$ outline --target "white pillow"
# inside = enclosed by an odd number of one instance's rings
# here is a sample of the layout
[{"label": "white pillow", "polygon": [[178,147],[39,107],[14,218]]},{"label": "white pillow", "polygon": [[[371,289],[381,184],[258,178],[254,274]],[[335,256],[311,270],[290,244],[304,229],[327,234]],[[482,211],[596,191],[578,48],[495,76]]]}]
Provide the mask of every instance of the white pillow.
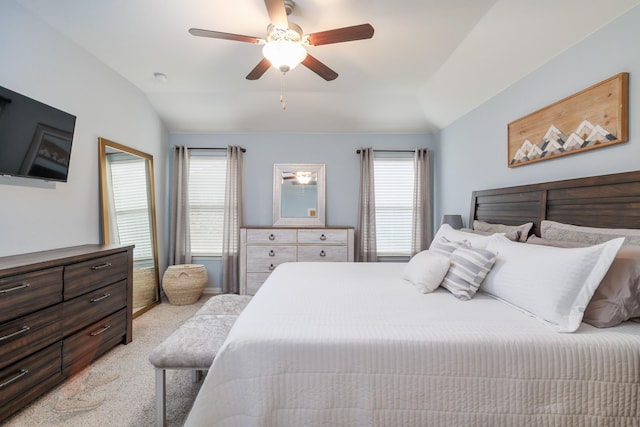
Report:
[{"label": "white pillow", "polygon": [[433,292],[438,287],[449,270],[450,262],[449,258],[443,255],[424,250],[413,256],[405,268],[403,274],[402,278],[410,282],[423,293],[428,293]]},{"label": "white pillow", "polygon": [[623,238],[615,239],[599,245],[580,248],[561,248],[545,246],[527,245],[510,241],[502,236],[494,235],[487,246],[488,250],[498,254],[495,264],[481,286],[481,290],[494,296],[539,319],[559,332],[573,332],[579,328],[585,309],[601,281],[607,272],[616,254],[624,242]]},{"label": "white pillow", "polygon": [[458,241],[466,241],[475,249],[484,249],[493,236],[489,235],[489,236],[466,232],[453,229],[449,224],[442,224],[433,239],[432,244],[439,241],[440,237],[444,237],[448,240],[453,242]]}]

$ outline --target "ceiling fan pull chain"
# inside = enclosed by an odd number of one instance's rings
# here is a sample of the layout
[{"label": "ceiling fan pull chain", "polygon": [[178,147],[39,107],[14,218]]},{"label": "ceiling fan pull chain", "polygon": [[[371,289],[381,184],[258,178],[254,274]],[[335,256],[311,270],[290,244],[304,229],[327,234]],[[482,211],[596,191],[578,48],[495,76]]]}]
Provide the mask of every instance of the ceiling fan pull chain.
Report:
[{"label": "ceiling fan pull chain", "polygon": [[280,101],[282,108],[282,110],[286,110],[286,103],[284,99],[285,81],[285,73],[283,73],[281,77],[281,88],[280,93],[281,91],[280,97]]}]

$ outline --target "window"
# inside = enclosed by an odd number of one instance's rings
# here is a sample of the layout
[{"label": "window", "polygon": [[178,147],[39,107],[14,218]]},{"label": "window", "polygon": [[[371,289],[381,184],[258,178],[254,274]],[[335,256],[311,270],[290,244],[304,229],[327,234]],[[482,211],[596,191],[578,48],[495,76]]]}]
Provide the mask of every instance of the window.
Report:
[{"label": "window", "polygon": [[141,158],[132,159],[132,156],[127,155],[123,156],[111,155],[109,159],[109,167],[112,190],[113,206],[115,219],[117,237],[116,241],[124,245],[135,244],[134,253],[134,262],[152,260],[152,250],[149,212],[147,187],[143,185],[133,185],[137,183],[147,182],[146,160]]},{"label": "window", "polygon": [[189,163],[189,185],[188,189],[189,199],[191,252],[195,256],[221,256],[222,250],[225,193],[226,171],[226,156],[222,154],[215,155],[210,152],[205,153],[193,151]]},{"label": "window", "polygon": [[376,223],[376,240],[378,256],[410,256],[412,243],[413,200],[414,186],[414,168],[413,157],[383,157],[375,156],[374,161],[374,172]]}]

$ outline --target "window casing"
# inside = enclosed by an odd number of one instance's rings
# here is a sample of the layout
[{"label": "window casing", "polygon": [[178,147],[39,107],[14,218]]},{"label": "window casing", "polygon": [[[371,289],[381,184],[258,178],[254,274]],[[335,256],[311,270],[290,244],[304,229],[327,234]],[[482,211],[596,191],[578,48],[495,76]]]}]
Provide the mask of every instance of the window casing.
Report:
[{"label": "window casing", "polygon": [[406,257],[411,255],[413,211],[414,177],[414,167],[413,158],[406,155],[400,156],[394,152],[395,156],[375,154],[374,163],[375,206],[376,214],[376,234],[377,254],[381,257]]},{"label": "window casing", "polygon": [[190,158],[189,167],[189,181],[188,188],[191,252],[193,256],[221,256],[222,252],[223,228],[226,178],[226,155],[213,152],[199,152],[194,150]]}]

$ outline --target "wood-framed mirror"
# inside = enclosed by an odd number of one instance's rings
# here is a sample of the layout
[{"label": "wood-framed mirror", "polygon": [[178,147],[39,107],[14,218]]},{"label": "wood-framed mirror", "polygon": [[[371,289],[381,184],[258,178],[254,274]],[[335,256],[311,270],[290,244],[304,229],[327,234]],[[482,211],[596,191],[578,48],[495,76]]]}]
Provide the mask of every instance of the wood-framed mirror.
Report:
[{"label": "wood-framed mirror", "polygon": [[99,138],[99,157],[100,191],[103,242],[127,245],[134,244],[133,275],[133,316],[138,316],[160,303],[160,288],[158,264],[157,233],[156,225],[153,162],[153,156],[104,138]]},{"label": "wood-framed mirror", "polygon": [[273,226],[310,227],[325,227],[325,164],[274,164],[273,199]]}]

